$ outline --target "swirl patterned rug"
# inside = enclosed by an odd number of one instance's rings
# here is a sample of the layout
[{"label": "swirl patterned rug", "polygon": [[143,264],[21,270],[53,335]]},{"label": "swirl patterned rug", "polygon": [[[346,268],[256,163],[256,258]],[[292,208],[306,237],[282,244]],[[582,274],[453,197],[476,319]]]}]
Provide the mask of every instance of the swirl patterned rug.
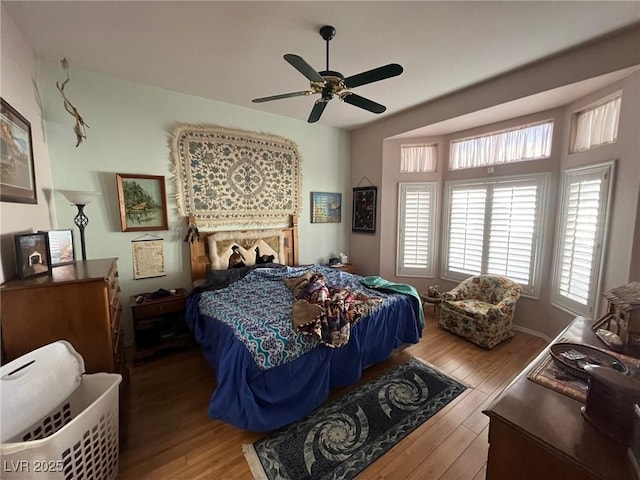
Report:
[{"label": "swirl patterned rug", "polygon": [[465,386],[416,359],[412,359],[339,398],[321,406],[307,417],[272,433],[251,445],[242,445],[245,455],[255,478],[272,480],[281,479],[300,480],[351,479],[418,427],[465,390]]}]

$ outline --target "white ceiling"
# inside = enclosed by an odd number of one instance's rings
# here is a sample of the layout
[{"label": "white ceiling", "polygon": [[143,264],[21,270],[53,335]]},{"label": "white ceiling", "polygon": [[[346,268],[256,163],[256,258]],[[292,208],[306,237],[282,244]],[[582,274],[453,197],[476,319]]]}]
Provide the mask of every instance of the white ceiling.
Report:
[{"label": "white ceiling", "polygon": [[250,102],[253,98],[308,89],[309,81],[281,58],[286,53],[298,54],[317,70],[325,70],[325,44],[317,31],[323,24],[333,25],[338,31],[330,46],[330,68],[348,76],[389,63],[400,63],[405,69],[401,76],[354,88],[353,92],[388,106],[384,114],[376,115],[335,99],[328,104],[319,124],[352,129],[466,87],[640,20],[640,1],[529,1],[517,2],[351,1],[222,2],[212,1],[1,1],[41,61],[56,61],[65,56],[73,69],[81,69],[306,121],[316,97],[299,97],[258,104]]}]

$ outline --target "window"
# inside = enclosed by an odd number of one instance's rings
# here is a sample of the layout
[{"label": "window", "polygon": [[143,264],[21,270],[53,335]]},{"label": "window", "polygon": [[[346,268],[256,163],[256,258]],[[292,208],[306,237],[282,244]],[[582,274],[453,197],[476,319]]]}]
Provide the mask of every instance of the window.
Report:
[{"label": "window", "polygon": [[572,152],[578,152],[587,150],[607,144],[613,143],[617,140],[617,136],[621,104],[621,91],[613,96],[583,110],[578,112],[574,115],[572,133],[573,143]]},{"label": "window", "polygon": [[508,177],[467,182],[448,182],[447,187],[445,221],[444,260],[443,269],[445,278],[458,281],[476,274],[497,274],[506,276],[521,284],[525,292],[537,296],[539,292],[539,260],[542,249],[542,238],[537,234],[542,223],[549,174],[538,174],[521,177]]},{"label": "window", "polygon": [[610,192],[610,183],[613,170],[613,161],[591,167],[568,170],[564,172],[563,179],[560,216],[558,226],[555,266],[553,285],[553,303],[574,313],[588,317],[592,315],[596,301],[597,289],[600,277],[601,263]]},{"label": "window", "polygon": [[553,128],[553,120],[549,120],[537,124],[522,126],[500,132],[496,132],[472,138],[451,141],[450,170],[462,169],[546,158],[550,157]]},{"label": "window", "polygon": [[435,172],[437,163],[437,144],[417,144],[415,145],[401,145],[401,164],[400,171],[403,173],[426,172]]},{"label": "window", "polygon": [[436,182],[427,183],[399,183],[399,216],[397,266],[397,275],[414,276],[433,276],[433,269],[435,226],[436,196]]}]

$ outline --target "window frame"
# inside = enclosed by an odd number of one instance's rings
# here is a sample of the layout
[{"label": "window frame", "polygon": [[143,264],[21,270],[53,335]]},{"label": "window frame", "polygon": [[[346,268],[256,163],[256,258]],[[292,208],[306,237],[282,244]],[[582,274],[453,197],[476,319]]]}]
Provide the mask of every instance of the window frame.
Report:
[{"label": "window frame", "polygon": [[[599,299],[598,293],[601,288],[604,263],[604,256],[607,246],[613,191],[613,177],[615,173],[615,159],[595,164],[567,169],[562,172],[561,187],[558,203],[560,208],[555,232],[554,257],[551,291],[551,304],[564,311],[587,318],[592,318],[598,307]],[[597,227],[594,258],[592,263],[590,289],[587,303],[583,305],[560,293],[560,281],[562,268],[561,259],[566,231],[563,230],[568,207],[566,199],[572,178],[578,180],[581,176],[587,178],[599,173],[603,177],[601,203],[599,207],[600,218]]]},{"label": "window frame", "polygon": [[[438,240],[436,233],[437,228],[438,192],[439,182],[435,181],[429,182],[398,182],[398,207],[397,230],[396,265],[396,276],[401,277],[409,277],[432,278],[435,276],[435,272],[436,260],[435,255],[437,251],[436,244]],[[429,232],[429,245],[428,250],[427,265],[424,270],[407,267],[404,266],[404,220],[406,189],[412,187],[416,188],[423,187],[430,191]]]},{"label": "window frame", "polygon": [[[443,279],[455,282],[460,282],[471,276],[479,274],[486,274],[489,260],[489,249],[492,190],[497,185],[537,182],[537,200],[535,220],[533,230],[529,278],[529,283],[523,286],[523,296],[537,299],[540,295],[542,281],[541,277],[543,268],[542,262],[546,239],[543,227],[546,223],[548,218],[549,190],[551,176],[549,172],[531,174],[449,181],[445,183],[443,221],[443,231],[441,247],[441,275]],[[454,188],[461,186],[484,186],[491,189],[491,193],[487,193],[485,205],[483,243],[481,265],[481,273],[467,273],[457,272],[449,269],[449,252],[451,221],[451,198]]]}]

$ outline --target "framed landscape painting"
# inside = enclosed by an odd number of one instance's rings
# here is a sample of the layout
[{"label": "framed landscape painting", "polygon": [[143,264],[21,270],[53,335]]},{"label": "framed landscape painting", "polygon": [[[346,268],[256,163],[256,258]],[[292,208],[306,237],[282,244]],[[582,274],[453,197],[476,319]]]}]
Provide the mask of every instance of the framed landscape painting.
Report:
[{"label": "framed landscape painting", "polygon": [[37,204],[31,128],[30,122],[4,100],[0,97],[0,201],[7,202]]},{"label": "framed landscape painting", "polygon": [[134,231],[168,230],[167,208],[165,184],[165,176],[122,174],[116,174],[121,221],[121,228],[122,232]]}]

